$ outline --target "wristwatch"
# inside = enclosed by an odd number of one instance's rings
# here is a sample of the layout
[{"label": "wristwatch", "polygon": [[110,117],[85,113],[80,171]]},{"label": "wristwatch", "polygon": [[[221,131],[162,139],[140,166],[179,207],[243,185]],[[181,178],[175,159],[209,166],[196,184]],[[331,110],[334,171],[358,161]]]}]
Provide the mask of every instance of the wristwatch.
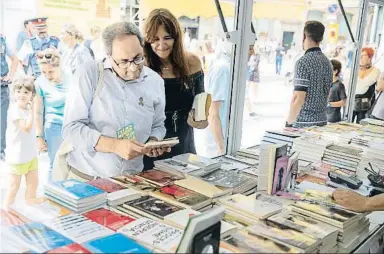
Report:
[{"label": "wristwatch", "polygon": [[285,124],[285,127],[293,127],[293,124],[289,124],[287,121]]}]

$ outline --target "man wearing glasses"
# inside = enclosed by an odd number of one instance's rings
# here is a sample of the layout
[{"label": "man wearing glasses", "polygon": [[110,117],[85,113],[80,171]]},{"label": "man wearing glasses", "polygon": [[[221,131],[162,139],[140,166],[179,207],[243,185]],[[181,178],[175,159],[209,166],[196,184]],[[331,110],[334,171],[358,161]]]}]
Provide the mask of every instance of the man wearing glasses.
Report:
[{"label": "man wearing glasses", "polygon": [[[103,33],[103,42],[108,57],[102,61],[103,69],[100,73],[97,61],[86,62],[78,71],[75,83],[70,87],[64,115],[63,138],[74,145],[74,150],[67,155],[67,160],[70,167],[70,178],[78,178],[86,180],[96,177],[108,177],[126,174],[133,174],[143,170],[143,154],[153,157],[159,156],[168,151],[168,148],[151,150],[144,147],[143,143],[150,139],[162,140],[166,131],[164,126],[165,114],[165,99],[164,82],[158,74],[144,66],[143,47],[143,39],[138,29],[134,24],[127,22],[120,22],[108,26]],[[102,78],[102,82],[98,84],[98,78]]]}]

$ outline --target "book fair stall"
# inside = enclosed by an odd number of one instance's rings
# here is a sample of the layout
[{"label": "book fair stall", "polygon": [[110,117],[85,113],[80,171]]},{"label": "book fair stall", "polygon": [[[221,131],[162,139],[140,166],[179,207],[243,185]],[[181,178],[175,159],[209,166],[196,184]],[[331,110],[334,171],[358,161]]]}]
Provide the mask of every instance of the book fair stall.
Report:
[{"label": "book fair stall", "polygon": [[105,179],[99,178],[84,183],[76,180],[67,180],[49,183],[44,187],[44,197],[24,202],[16,202],[8,212],[1,210],[1,252],[70,253],[117,253],[121,252],[140,253],[181,253],[185,252],[202,253],[210,252],[219,253],[375,253],[383,251],[384,220],[381,212],[363,213],[352,212],[334,203],[331,193],[337,188],[351,189],[365,196],[372,196],[384,192],[380,171],[384,168],[384,122],[365,118],[360,125],[343,122],[322,127],[299,129],[288,128],[278,131],[266,131],[261,144],[241,150],[234,154],[210,159],[192,154],[179,155],[170,159],[157,161],[154,169],[134,175],[123,175]]}]

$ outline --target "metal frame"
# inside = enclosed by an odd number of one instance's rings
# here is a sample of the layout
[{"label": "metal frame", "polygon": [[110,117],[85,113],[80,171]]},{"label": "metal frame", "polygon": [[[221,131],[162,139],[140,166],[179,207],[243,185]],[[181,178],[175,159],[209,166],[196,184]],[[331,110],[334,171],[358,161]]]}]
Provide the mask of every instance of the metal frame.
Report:
[{"label": "metal frame", "polygon": [[253,0],[237,0],[236,4],[235,25],[236,30],[227,34],[227,39],[235,45],[233,57],[233,69],[232,73],[233,81],[232,91],[230,100],[231,100],[229,123],[229,128],[227,137],[227,154],[232,154],[238,151],[241,145],[242,133],[243,117],[244,103],[246,84],[246,79],[249,45],[253,45],[256,38],[255,34],[252,31],[252,20]]},{"label": "metal frame", "polygon": [[365,30],[367,23],[367,18],[369,3],[375,3],[379,4],[384,5],[384,1],[380,0],[360,0],[360,8],[358,26],[355,46],[354,63],[353,61],[352,69],[351,84],[348,95],[348,122],[352,122],[353,117],[354,99],[355,95],[358,76],[359,70],[359,66],[361,51],[363,45],[363,41]]}]

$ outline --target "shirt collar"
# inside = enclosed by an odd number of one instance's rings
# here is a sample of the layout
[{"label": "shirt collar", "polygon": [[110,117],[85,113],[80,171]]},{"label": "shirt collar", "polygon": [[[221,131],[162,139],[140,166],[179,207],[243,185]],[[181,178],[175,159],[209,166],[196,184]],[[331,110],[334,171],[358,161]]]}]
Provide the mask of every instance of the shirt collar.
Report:
[{"label": "shirt collar", "polygon": [[304,53],[306,54],[312,52],[320,51],[321,53],[321,48],[319,47],[314,47],[309,49]]},{"label": "shirt collar", "polygon": [[104,69],[110,69],[113,75],[120,80],[125,84],[127,84],[143,82],[148,75],[147,71],[145,67],[146,66],[144,66],[140,75],[138,79],[129,81],[126,81],[119,77],[114,70],[112,66],[111,60],[108,58],[106,58],[103,60],[104,64]]}]

